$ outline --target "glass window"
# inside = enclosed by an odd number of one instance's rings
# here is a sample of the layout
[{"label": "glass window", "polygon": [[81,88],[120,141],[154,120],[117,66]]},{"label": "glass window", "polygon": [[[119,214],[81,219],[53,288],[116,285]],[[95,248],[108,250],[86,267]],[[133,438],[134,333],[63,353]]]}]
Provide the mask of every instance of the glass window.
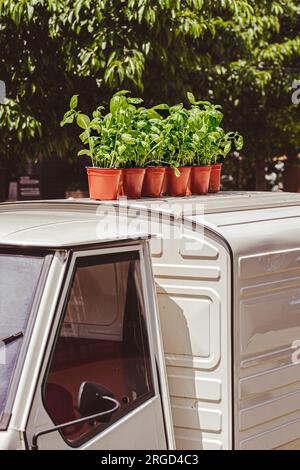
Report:
[{"label": "glass window", "polygon": [[107,391],[106,396],[111,396],[121,404],[118,411],[100,420],[79,425],[73,425],[61,431],[65,439],[72,445],[77,445],[105,429],[111,424],[153,396],[153,383],[143,296],[143,292],[140,274],[140,262],[138,252],[127,252],[123,254],[81,258],[77,259],[71,287],[66,305],[62,324],[52,357],[44,391],[45,407],[56,425],[65,423],[82,417],[79,394],[84,383],[98,384]]},{"label": "glass window", "polygon": [[0,254],[0,424],[5,415],[5,411],[10,386],[21,348],[32,305],[43,264],[43,258]]}]

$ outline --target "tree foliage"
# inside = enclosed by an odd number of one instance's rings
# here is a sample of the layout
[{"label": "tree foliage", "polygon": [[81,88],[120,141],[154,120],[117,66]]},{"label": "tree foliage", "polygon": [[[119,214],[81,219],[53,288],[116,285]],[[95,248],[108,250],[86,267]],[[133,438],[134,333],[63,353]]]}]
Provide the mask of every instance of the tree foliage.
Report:
[{"label": "tree foliage", "polygon": [[88,112],[102,102],[115,90],[126,88],[141,94],[149,106],[162,101],[173,103],[184,100],[187,91],[192,91],[198,96],[222,105],[225,112],[225,124],[238,129],[245,137],[245,151],[250,159],[266,159],[278,151],[295,153],[299,148],[299,108],[291,103],[293,79],[300,78],[300,6],[298,0],[53,0],[0,0],[0,45],[1,49],[0,78],[6,82],[9,100],[0,110],[1,134],[0,146],[1,158],[16,155],[30,157],[40,151],[46,154],[71,155],[74,137],[72,133],[63,133],[59,128],[59,122],[71,95],[78,93]]}]

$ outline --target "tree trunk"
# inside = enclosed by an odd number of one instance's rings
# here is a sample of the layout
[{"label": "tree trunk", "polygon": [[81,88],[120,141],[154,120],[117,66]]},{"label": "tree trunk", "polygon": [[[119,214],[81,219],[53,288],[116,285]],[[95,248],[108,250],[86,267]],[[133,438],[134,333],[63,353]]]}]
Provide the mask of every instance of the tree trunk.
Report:
[{"label": "tree trunk", "polygon": [[286,165],[283,177],[284,187],[284,191],[293,192],[300,192],[300,166],[298,165],[292,164],[294,165]]},{"label": "tree trunk", "polygon": [[265,162],[263,157],[261,156],[260,156],[256,158],[255,177],[255,190],[258,191],[266,191],[267,189],[267,184],[265,178]]},{"label": "tree trunk", "polygon": [[0,202],[5,201],[7,198],[7,171],[6,166],[2,163],[0,163]]}]

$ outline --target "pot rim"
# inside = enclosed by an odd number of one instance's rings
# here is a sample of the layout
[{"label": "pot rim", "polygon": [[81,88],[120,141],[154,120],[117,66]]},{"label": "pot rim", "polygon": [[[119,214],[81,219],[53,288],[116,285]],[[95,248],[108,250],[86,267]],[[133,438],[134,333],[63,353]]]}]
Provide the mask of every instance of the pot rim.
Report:
[{"label": "pot rim", "polygon": [[96,170],[105,171],[115,171],[120,172],[123,170],[120,168],[110,168],[94,167],[85,167],[87,171],[90,170],[94,170],[98,171]]},{"label": "pot rim", "polygon": [[146,171],[146,167],[130,167],[128,168],[122,168],[123,171],[134,171],[143,172],[141,171],[145,172]]},{"label": "pot rim", "polygon": [[147,165],[145,168],[163,169],[162,168],[164,169],[169,167],[168,166],[160,165]]},{"label": "pot rim", "polygon": [[[194,167],[192,166],[178,166],[180,167],[176,167],[175,169],[191,169]],[[173,170],[174,172],[174,168],[173,167],[169,166],[165,168],[168,170]]]},{"label": "pot rim", "polygon": [[214,164],[211,165],[213,169],[213,167],[216,168],[221,168],[223,164],[221,163],[218,163]]},{"label": "pot rim", "polygon": [[191,167],[193,168],[191,169],[196,168],[200,168],[211,169],[213,165],[195,165]]},{"label": "pot rim", "polygon": [[147,165],[146,170],[157,171],[162,172],[166,171],[167,167],[161,166],[148,166]]}]

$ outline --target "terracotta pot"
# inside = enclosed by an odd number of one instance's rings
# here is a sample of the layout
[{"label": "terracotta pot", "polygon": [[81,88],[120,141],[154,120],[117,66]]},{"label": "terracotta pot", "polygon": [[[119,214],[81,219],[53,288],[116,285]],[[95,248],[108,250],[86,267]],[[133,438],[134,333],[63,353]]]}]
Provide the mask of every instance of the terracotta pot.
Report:
[{"label": "terracotta pot", "polygon": [[167,168],[167,191],[168,195],[173,196],[185,196],[187,192],[188,184],[191,171],[191,167],[179,167],[178,169],[180,172],[180,176],[176,176],[173,168]]},{"label": "terracotta pot", "polygon": [[212,166],[209,165],[205,166],[196,166],[192,167],[191,176],[191,189],[193,194],[207,194],[209,189],[210,176],[211,172],[211,167]]},{"label": "terracotta pot", "polygon": [[119,185],[119,197],[124,197],[125,195],[124,191],[123,178],[123,171],[125,170],[122,170],[122,172]]},{"label": "terracotta pot", "polygon": [[88,167],[87,169],[89,188],[90,198],[97,200],[113,200],[118,198],[120,180],[122,171],[121,169],[96,168],[92,167]]},{"label": "terracotta pot", "polygon": [[123,170],[123,181],[124,195],[132,199],[137,199],[141,197],[141,196],[146,169],[144,168],[127,168]]},{"label": "terracotta pot", "polygon": [[161,194],[162,196],[166,196],[167,195],[168,185],[168,168],[166,168],[162,185]]},{"label": "terracotta pot", "polygon": [[166,170],[166,167],[147,167],[146,170],[143,186],[142,195],[148,197],[152,197],[156,198],[161,196],[163,183]]},{"label": "terracotta pot", "polygon": [[211,193],[215,193],[220,191],[220,182],[221,176],[222,164],[216,164],[211,166],[211,172],[209,186],[209,192]]},{"label": "terracotta pot", "polygon": [[190,196],[193,195],[192,188],[192,181],[191,177],[192,173],[192,168],[191,170],[190,177],[189,177],[187,189],[186,196]]}]

